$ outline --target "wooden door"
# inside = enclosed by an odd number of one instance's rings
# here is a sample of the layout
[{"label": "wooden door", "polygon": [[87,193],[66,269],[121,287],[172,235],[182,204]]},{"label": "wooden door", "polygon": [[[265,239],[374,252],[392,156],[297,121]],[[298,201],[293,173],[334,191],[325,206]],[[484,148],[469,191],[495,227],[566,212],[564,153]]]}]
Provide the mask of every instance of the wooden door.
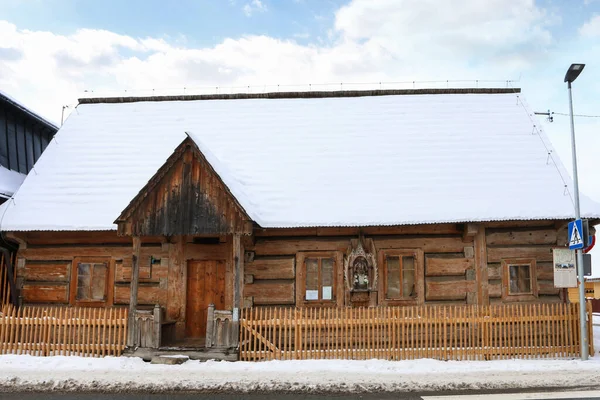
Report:
[{"label": "wooden door", "polygon": [[185,337],[194,338],[205,338],[207,322],[207,308],[212,302],[215,306],[215,309],[223,309],[225,304],[225,261],[218,261],[188,261],[187,270],[186,324]]}]

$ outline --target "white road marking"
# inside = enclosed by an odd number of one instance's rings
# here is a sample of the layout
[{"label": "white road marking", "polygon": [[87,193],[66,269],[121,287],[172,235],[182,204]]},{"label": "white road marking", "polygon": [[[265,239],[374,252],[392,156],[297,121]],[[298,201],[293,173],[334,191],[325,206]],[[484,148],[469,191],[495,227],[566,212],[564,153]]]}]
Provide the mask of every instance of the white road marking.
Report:
[{"label": "white road marking", "polygon": [[541,400],[548,399],[559,399],[582,398],[596,398],[600,399],[600,390],[591,390],[589,391],[572,391],[550,392],[524,393],[485,394],[467,395],[432,396],[422,396],[422,400],[502,400],[526,400],[537,399]]}]

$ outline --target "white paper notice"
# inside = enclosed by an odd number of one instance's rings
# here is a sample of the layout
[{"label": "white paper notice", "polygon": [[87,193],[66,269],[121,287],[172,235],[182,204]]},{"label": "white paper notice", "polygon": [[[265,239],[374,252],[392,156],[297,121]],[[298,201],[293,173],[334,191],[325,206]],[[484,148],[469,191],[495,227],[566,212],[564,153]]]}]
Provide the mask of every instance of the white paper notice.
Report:
[{"label": "white paper notice", "polygon": [[318,290],[306,290],[306,294],[305,296],[306,300],[318,300]]},{"label": "white paper notice", "polygon": [[553,249],[554,277],[554,286],[557,288],[562,288],[577,287],[577,276],[575,256],[575,251],[567,249]]},{"label": "white paper notice", "polygon": [[330,286],[324,286],[322,289],[322,299],[325,300],[331,300],[332,298],[332,287]]}]

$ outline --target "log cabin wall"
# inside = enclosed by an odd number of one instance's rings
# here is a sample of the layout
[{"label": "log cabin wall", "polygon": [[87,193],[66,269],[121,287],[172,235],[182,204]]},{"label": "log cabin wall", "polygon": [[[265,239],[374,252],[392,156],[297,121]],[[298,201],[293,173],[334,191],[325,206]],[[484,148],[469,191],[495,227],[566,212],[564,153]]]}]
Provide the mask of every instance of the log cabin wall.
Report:
[{"label": "log cabin wall", "polygon": [[[566,242],[565,223],[551,221],[527,221],[523,222],[503,222],[480,224],[446,224],[394,227],[348,228],[255,229],[251,242],[246,245],[244,272],[244,306],[298,306],[309,305],[298,291],[298,279],[304,279],[301,253],[328,255],[345,257],[351,241],[362,233],[366,239],[372,239],[379,259],[379,280],[384,273],[381,255],[394,250],[417,251],[423,253],[417,269],[416,286],[419,292],[416,301],[407,304],[486,304],[502,302],[554,302],[563,301],[563,293],[553,285],[552,248],[564,246]],[[531,277],[533,295],[515,296],[507,295],[510,282],[508,274],[509,264],[534,262],[535,277]],[[343,262],[336,262],[337,291],[345,300],[335,302],[339,306],[349,306],[344,284]],[[381,294],[375,304],[405,304],[385,301]],[[379,291],[384,290],[380,284]]]},{"label": "log cabin wall", "polygon": [[[32,232],[20,235],[21,243],[17,256],[17,283],[22,303],[27,304],[78,305],[110,306],[115,305],[127,305],[129,301],[132,260],[132,238],[120,237],[113,231],[105,232]],[[142,245],[140,261],[140,282],[138,300],[140,305],[152,306],[156,304],[166,305],[167,297],[168,249],[159,238],[146,238]],[[95,287],[97,294],[88,300],[79,300],[77,294],[77,264],[105,264],[105,269],[95,276],[89,276],[93,280],[98,280],[98,276],[106,278],[106,284]],[[104,292],[103,296],[98,295],[100,291]]]},{"label": "log cabin wall", "polygon": [[[417,304],[480,304],[515,301],[555,302],[563,300],[563,293],[553,287],[552,248],[566,245],[566,224],[549,221],[515,223],[488,223],[484,225],[446,224],[396,227],[348,228],[256,229],[252,236],[242,236],[243,247],[242,268],[244,306],[280,305],[285,306],[304,305],[297,292],[302,266],[298,264],[300,254],[335,254],[336,258],[336,285],[342,294],[337,305],[348,305],[344,292],[343,259],[352,241],[361,233],[365,239],[372,240],[377,253],[400,250],[416,250],[419,255],[416,282],[419,292]],[[17,256],[17,283],[22,304],[31,304],[128,306],[132,253],[132,238],[119,236],[113,232],[34,232],[13,234],[21,243]],[[203,238],[189,236],[163,237],[142,237],[140,280],[138,302],[141,307],[151,307],[158,303],[166,309],[166,319],[177,322],[180,335],[185,318],[187,274],[187,263],[191,260],[224,260],[226,264],[225,309],[233,308],[234,283],[232,236],[227,236]],[[503,289],[508,285],[502,260],[535,260],[535,298],[503,298]],[[81,302],[77,300],[76,263],[103,263],[107,265],[106,297],[100,301]],[[380,282],[384,273],[379,265]],[[376,304],[386,304],[378,298]]]},{"label": "log cabin wall", "polygon": [[[566,297],[564,291],[554,287],[554,271],[552,263],[553,257],[552,249],[558,247],[567,247],[567,222],[539,221],[526,221],[509,226],[505,223],[488,223],[486,230],[488,280],[489,295],[491,304],[511,301],[503,291],[509,284],[507,280],[506,261],[503,266],[503,260],[520,260],[524,261],[535,260],[535,277],[534,281],[536,296],[535,300],[541,302],[555,302],[564,301]],[[527,298],[523,301],[533,300]]]},{"label": "log cabin wall", "polygon": [[[39,232],[17,233],[10,235],[21,243],[17,256],[17,285],[21,303],[30,305],[129,306],[132,262],[132,238],[119,236],[115,231],[101,232]],[[142,237],[140,264],[140,278],[138,290],[138,308],[152,308],[157,303],[165,309],[165,320],[174,322],[176,327],[176,340],[184,336],[187,279],[187,265],[189,261],[225,260],[225,308],[230,309],[233,303],[233,276],[231,258],[231,237],[204,237],[178,236],[167,239],[163,237]],[[103,300],[80,301],[77,295],[78,279],[77,264],[106,264],[106,283]]]},{"label": "log cabin wall", "polygon": [[[416,226],[363,228],[359,230],[366,239],[372,239],[378,253],[394,250],[417,250],[421,255],[418,260],[420,264],[416,284],[419,294],[417,303],[477,304],[474,241],[473,237],[466,237],[462,226],[454,224]],[[303,228],[301,229],[256,229],[252,243],[246,246],[244,270],[244,305],[277,305],[283,306],[298,305],[298,300],[303,298],[296,293],[297,278],[301,279],[303,266],[297,264],[298,255],[304,252],[315,254],[330,254],[345,257],[352,240],[358,238],[359,228]],[[336,291],[344,287],[343,266],[336,260]],[[379,277],[383,276],[382,265],[379,265]],[[345,300],[336,305],[347,305]],[[343,291],[339,291],[344,298],[346,297]]]}]

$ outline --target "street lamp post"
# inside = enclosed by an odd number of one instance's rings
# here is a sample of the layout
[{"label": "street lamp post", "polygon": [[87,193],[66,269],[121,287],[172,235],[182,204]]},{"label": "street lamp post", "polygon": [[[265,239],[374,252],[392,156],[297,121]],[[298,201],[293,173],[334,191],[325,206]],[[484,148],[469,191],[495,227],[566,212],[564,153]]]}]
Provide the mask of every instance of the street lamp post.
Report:
[{"label": "street lamp post", "polygon": [[[578,178],[574,124],[572,96],[571,84],[579,76],[586,64],[572,64],[569,68],[563,81],[568,83],[569,105],[569,109],[571,133],[571,140],[573,168],[575,219],[578,220],[581,218],[580,207]],[[578,274],[579,288],[580,318],[580,332],[581,360],[588,360],[588,342],[585,299],[585,295],[583,249],[577,249],[576,254],[577,270]]]}]

